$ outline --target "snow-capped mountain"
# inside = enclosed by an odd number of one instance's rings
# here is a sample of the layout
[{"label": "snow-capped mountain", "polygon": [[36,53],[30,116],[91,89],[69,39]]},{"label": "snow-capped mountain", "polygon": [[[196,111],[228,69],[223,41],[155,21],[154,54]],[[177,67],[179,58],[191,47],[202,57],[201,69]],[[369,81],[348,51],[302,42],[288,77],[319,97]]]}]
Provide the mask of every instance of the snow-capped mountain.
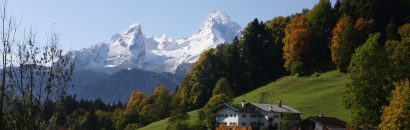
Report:
[{"label": "snow-capped mountain", "polygon": [[231,42],[235,37],[240,35],[241,27],[236,23],[231,21],[230,17],[221,11],[212,11],[200,28],[198,32],[187,38],[175,40],[164,35],[161,37],[148,37],[143,34],[141,25],[137,23],[131,25],[121,33],[114,35],[109,43],[102,43],[74,52],[76,67],[79,70],[117,70],[131,68],[137,68],[149,71],[158,72],[168,72],[175,73],[179,65],[184,64],[192,64],[198,59],[200,54],[206,49],[213,48],[222,43],[227,42]]}]

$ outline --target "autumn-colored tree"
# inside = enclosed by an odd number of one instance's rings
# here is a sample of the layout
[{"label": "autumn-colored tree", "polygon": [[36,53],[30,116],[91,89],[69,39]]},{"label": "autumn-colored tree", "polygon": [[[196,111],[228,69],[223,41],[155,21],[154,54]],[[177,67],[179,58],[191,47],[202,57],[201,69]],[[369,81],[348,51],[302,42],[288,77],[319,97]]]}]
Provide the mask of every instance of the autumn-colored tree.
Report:
[{"label": "autumn-colored tree", "polygon": [[[375,22],[375,21],[371,19],[369,20],[367,20],[363,18],[360,18],[356,20],[355,25],[355,29],[358,30],[370,31],[372,27],[371,24],[372,26]],[[369,33],[371,32],[366,32]]]},{"label": "autumn-colored tree", "polygon": [[366,36],[361,35],[360,30],[355,29],[355,24],[353,20],[352,22],[350,16],[343,15],[339,20],[334,29],[333,28],[332,36],[333,34],[332,41],[331,52],[332,62],[336,65],[340,72],[344,72],[345,74],[348,70],[348,67],[350,63],[351,58],[356,48],[364,43],[367,37],[367,33],[363,34]]},{"label": "autumn-colored tree", "polygon": [[284,67],[293,74],[303,72],[305,68],[306,63],[303,60],[307,58],[305,57],[308,53],[309,42],[310,38],[310,33],[308,27],[307,17],[305,15],[301,15],[293,18],[291,21],[287,26],[285,30],[285,37],[283,40],[284,44],[283,51],[283,59],[285,60]]},{"label": "autumn-colored tree", "polygon": [[284,67],[293,74],[298,73],[303,73],[315,71],[322,71],[328,69],[330,66],[331,61],[330,54],[330,44],[332,33],[331,31],[334,25],[335,14],[333,9],[329,0],[320,0],[320,2],[313,7],[313,9],[309,11],[305,14],[299,14],[299,16],[295,16],[288,25],[285,30],[285,34],[283,51],[283,55],[285,62]]},{"label": "autumn-colored tree", "polygon": [[353,21],[350,16],[344,15],[339,19],[339,20],[332,32],[333,37],[332,38],[332,42],[331,51],[332,61],[337,67],[341,72],[347,72],[349,64],[350,64],[351,58],[356,48],[363,44],[367,38],[369,34],[373,32],[372,27],[375,21],[371,20],[366,20],[362,18],[357,19],[359,20]]},{"label": "autumn-colored tree", "polygon": [[344,16],[340,18],[332,32],[332,39],[331,54],[332,62],[336,64],[340,70],[340,65],[342,61],[343,60],[339,59],[344,57],[340,57],[341,49],[341,35],[342,33],[345,29],[348,23],[348,19],[347,16]]},{"label": "autumn-colored tree", "polygon": [[145,96],[143,92],[132,92],[129,100],[126,106],[125,111],[130,112],[128,111],[135,110],[140,110],[143,104],[141,103],[145,100]]},{"label": "autumn-colored tree", "polygon": [[404,80],[394,85],[396,86],[396,87],[390,99],[390,102],[389,106],[384,107],[383,110],[383,114],[381,118],[382,121],[379,127],[382,130],[403,130],[410,129],[410,85],[409,80]]},{"label": "autumn-colored tree", "polygon": [[167,117],[170,115],[171,101],[172,99],[169,90],[163,85],[159,85],[161,86],[156,87],[152,95],[145,100],[143,104],[144,104],[140,114],[144,119],[145,122],[150,123]]}]

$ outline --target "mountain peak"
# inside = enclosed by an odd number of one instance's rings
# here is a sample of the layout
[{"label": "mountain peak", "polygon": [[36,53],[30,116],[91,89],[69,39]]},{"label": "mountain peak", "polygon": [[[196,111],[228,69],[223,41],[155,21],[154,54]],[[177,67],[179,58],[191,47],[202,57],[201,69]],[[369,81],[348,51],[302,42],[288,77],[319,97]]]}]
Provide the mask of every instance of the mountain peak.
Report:
[{"label": "mountain peak", "polygon": [[134,23],[129,26],[128,27],[123,33],[122,35],[131,34],[135,34],[133,35],[137,34],[142,33],[141,25],[138,23]]},{"label": "mountain peak", "polygon": [[212,11],[209,16],[208,15],[207,21],[212,22],[223,23],[225,24],[231,22],[231,18],[225,13],[219,10],[214,10],[216,11]]},{"label": "mountain peak", "polygon": [[200,43],[217,43],[214,45],[208,46],[201,49],[208,49],[209,47],[213,47],[221,43],[228,42],[228,43],[232,41],[234,37],[239,35],[240,33],[241,28],[237,23],[233,22],[229,16],[223,12],[219,10],[215,10],[217,11],[212,11],[200,28],[197,33],[193,34],[189,39],[198,39],[198,38],[203,40],[208,39],[208,41],[207,42],[203,41]]},{"label": "mountain peak", "polygon": [[130,29],[141,29],[141,25],[138,23],[134,23],[132,24],[127,28]]}]

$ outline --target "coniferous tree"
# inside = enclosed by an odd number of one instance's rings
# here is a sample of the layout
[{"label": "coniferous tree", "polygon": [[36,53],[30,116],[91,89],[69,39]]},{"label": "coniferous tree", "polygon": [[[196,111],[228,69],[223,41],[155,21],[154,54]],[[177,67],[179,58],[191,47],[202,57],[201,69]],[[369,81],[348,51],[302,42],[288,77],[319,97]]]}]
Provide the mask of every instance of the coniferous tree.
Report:
[{"label": "coniferous tree", "polygon": [[306,55],[309,55],[309,58],[305,60],[307,67],[312,69],[316,71],[317,70],[321,70],[328,67],[331,61],[330,54],[330,46],[332,31],[334,25],[336,20],[336,16],[329,0],[320,0],[319,3],[314,6],[307,14],[308,21],[309,25],[308,29],[310,30],[310,35],[311,39],[309,44],[310,48],[306,50]]},{"label": "coniferous tree", "polygon": [[269,56],[269,60],[272,64],[266,64],[271,66],[272,70],[266,70],[272,72],[272,76],[274,77],[278,77],[284,74],[285,74],[285,68],[283,67],[284,63],[283,56],[283,45],[284,47],[283,39],[285,36],[285,29],[291,18],[289,17],[275,17],[267,23],[268,32],[270,33],[270,44],[268,48],[265,48],[266,52],[264,53]]},{"label": "coniferous tree", "polygon": [[233,41],[230,45],[228,45],[224,51],[224,61],[225,65],[226,77],[231,83],[233,91],[238,92],[238,93],[236,94],[240,94],[239,92],[243,92],[243,88],[242,87],[243,83],[241,82],[242,80],[242,65],[240,61],[240,55],[239,40],[236,36]]},{"label": "coniferous tree", "polygon": [[240,47],[241,51],[240,52],[241,62],[243,66],[242,70],[243,82],[247,83],[249,88],[246,90],[250,90],[257,85],[261,83],[266,77],[267,73],[263,72],[264,60],[263,45],[270,41],[266,41],[267,34],[266,27],[264,23],[259,21],[258,19],[255,19],[245,27],[242,33],[242,36],[240,40]]}]

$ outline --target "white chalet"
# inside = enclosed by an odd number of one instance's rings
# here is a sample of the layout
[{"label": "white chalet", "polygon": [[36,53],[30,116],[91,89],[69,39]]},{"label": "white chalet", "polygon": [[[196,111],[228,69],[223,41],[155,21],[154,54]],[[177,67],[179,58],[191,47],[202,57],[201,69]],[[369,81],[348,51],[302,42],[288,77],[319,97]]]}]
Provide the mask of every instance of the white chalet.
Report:
[{"label": "white chalet", "polygon": [[281,101],[278,101],[278,104],[269,104],[249,103],[245,103],[244,101],[240,104],[231,104],[225,103],[220,107],[216,111],[216,119],[217,125],[231,126],[246,127],[250,126],[254,128],[265,128],[272,127],[276,129],[280,129],[281,123],[281,118],[284,113],[295,114],[298,118],[300,115],[302,113],[295,109],[285,105],[283,105]]}]

